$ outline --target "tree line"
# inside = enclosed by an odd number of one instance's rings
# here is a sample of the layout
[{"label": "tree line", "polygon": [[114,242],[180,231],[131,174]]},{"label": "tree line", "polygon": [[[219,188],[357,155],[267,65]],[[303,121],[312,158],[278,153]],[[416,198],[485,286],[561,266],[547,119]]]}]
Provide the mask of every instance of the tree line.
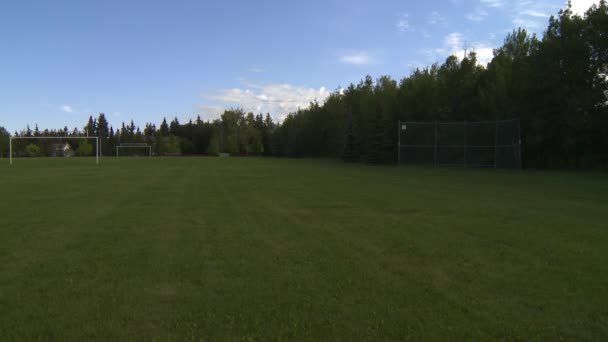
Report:
[{"label": "tree line", "polygon": [[[357,83],[333,92],[321,103],[314,101],[307,107],[288,114],[282,122],[275,124],[269,114],[255,114],[239,108],[226,110],[219,119],[208,121],[196,120],[181,124],[176,117],[169,122],[165,119],[157,126],[153,123],[146,123],[142,131],[133,121],[116,128],[109,126],[103,113],[97,118],[90,117],[82,132],[65,129],[40,132],[37,128],[14,134],[20,135],[53,134],[74,136],[88,134],[101,137],[101,154],[113,154],[118,144],[135,142],[151,144],[156,155],[229,153],[235,155],[290,157],[322,157],[339,158],[349,162],[364,162],[374,164],[393,164],[397,160],[398,121],[467,121],[520,119],[521,127],[523,166],[529,168],[608,167],[608,107],[606,103],[608,84],[608,5],[603,0],[597,5],[593,5],[583,16],[573,15],[570,5],[550,19],[541,38],[520,28],[507,35],[502,46],[494,50],[493,60],[486,66],[479,65],[474,51],[461,58],[450,56],[443,63],[417,69],[398,81],[387,75],[374,79],[369,75]],[[3,137],[9,133],[0,128],[0,145]]]},{"label": "tree line", "polygon": [[[141,143],[151,145],[155,155],[199,155],[229,153],[234,155],[271,156],[271,135],[276,126],[269,113],[255,115],[251,112],[246,113],[243,109],[238,108],[224,111],[219,119],[205,122],[198,116],[195,121],[190,120],[186,123],[180,123],[176,117],[168,123],[166,118],[157,126],[153,123],[145,123],[143,130],[132,121],[115,129],[110,125],[102,112],[97,118],[91,116],[81,130],[77,128],[70,130],[66,127],[62,129],[39,130],[38,125],[32,130],[29,125],[24,131],[14,133],[14,137],[60,137],[77,138],[64,140],[79,155],[90,155],[94,153],[94,148],[90,146],[91,142],[78,137],[99,137],[101,155],[113,155],[116,151],[116,147],[125,144]],[[48,156],[52,154],[52,147],[58,143],[54,140],[38,139],[21,140],[17,139],[12,142],[15,153],[25,156]],[[0,151],[7,155],[9,133],[0,126]],[[128,150],[120,153],[130,153]]]},{"label": "tree line", "polygon": [[608,165],[608,113],[606,103],[608,64],[608,9],[604,0],[589,9],[583,17],[573,14],[570,6],[549,20],[548,27],[541,38],[522,29],[518,29],[507,35],[502,46],[494,50],[494,57],[486,67],[478,65],[475,52],[470,52],[461,61],[455,56],[448,57],[444,63],[414,70],[410,75],[398,81],[386,75],[375,79],[369,76],[343,90],[332,93],[323,104],[313,103],[307,108],[290,114],[273,133],[273,153],[279,156],[302,157],[332,157],[371,163],[395,163],[397,157],[398,121],[465,121],[496,120],[516,118],[520,120],[522,132],[522,155],[524,166],[537,168],[556,167],[592,167]]}]

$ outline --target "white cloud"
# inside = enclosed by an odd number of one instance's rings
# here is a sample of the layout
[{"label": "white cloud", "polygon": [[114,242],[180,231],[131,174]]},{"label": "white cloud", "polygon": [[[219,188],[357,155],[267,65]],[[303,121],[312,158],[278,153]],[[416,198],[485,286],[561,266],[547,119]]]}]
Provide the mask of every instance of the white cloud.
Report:
[{"label": "white cloud", "polygon": [[503,6],[504,2],[503,0],[480,0],[481,3],[486,6],[490,7],[494,7],[494,8]]},{"label": "white cloud", "polygon": [[410,28],[409,19],[409,15],[407,14],[402,14],[399,18],[396,25],[397,30],[401,32],[405,32],[409,30]]},{"label": "white cloud", "polygon": [[494,48],[483,45],[481,46],[475,47],[473,51],[475,51],[477,55],[477,59],[479,63],[485,66],[486,65],[491,62],[494,57]]},{"label": "white cloud", "polygon": [[577,14],[583,16],[586,11],[594,4],[599,4],[599,0],[572,0],[572,10],[574,14]]},{"label": "white cloud", "polygon": [[536,10],[530,9],[529,9],[521,12],[522,15],[531,16],[531,17],[546,18],[550,17],[551,16],[547,14]]},{"label": "white cloud", "polygon": [[266,71],[264,68],[254,65],[255,66],[251,66],[248,70],[251,72],[256,73],[262,73]]},{"label": "white cloud", "polygon": [[524,28],[532,32],[540,33],[547,24],[547,20],[550,16],[550,13],[556,13],[560,10],[560,5],[546,0],[533,1],[529,0],[516,0],[511,7],[512,22],[514,26]]},{"label": "white cloud", "polygon": [[439,12],[435,11],[433,11],[430,16],[429,19],[428,23],[432,25],[444,25],[447,23],[447,19],[446,17],[441,15]]},{"label": "white cloud", "polygon": [[341,56],[339,60],[343,63],[354,65],[366,65],[371,64],[373,60],[367,51],[358,51],[354,52]]},{"label": "white cloud", "polygon": [[319,89],[295,86],[290,84],[279,84],[271,83],[269,84],[248,84],[246,89],[236,88],[220,90],[214,94],[209,94],[203,95],[204,98],[221,103],[224,107],[216,105],[197,105],[195,108],[202,114],[204,113],[207,118],[211,116],[221,114],[224,108],[233,107],[240,107],[247,111],[259,112],[264,113],[269,112],[279,118],[277,115],[284,114],[296,111],[300,108],[307,108],[311,102],[316,99],[320,104],[332,93],[324,87],[319,88]]},{"label": "white cloud", "polygon": [[467,49],[465,52],[465,42],[462,33],[456,32],[452,32],[444,37],[443,46],[441,47],[430,49],[432,48],[421,49],[417,50],[417,54],[424,56],[428,62],[433,62],[440,61],[450,55],[454,55],[461,59],[469,52],[474,51],[477,56],[477,60],[479,64],[486,65],[493,59],[493,48],[488,42],[475,42],[471,44],[467,44]]},{"label": "white cloud", "polygon": [[117,111],[116,111],[111,114],[115,117],[120,117],[121,115],[121,113]]},{"label": "white cloud", "polygon": [[475,11],[467,14],[466,17],[468,20],[478,22],[484,20],[488,13],[487,11],[481,8],[477,8]]},{"label": "white cloud", "polygon": [[[226,108],[224,107],[213,105],[193,105],[193,109],[196,114],[200,115],[203,121],[208,121],[206,120],[212,121],[221,117],[221,115]],[[184,122],[188,121],[189,120],[184,120]]]},{"label": "white cloud", "polygon": [[529,31],[536,31],[542,28],[543,26],[542,22],[540,22],[536,20],[523,17],[515,17],[513,20],[513,24],[517,27],[525,28]]},{"label": "white cloud", "polygon": [[68,105],[63,105],[61,108],[62,111],[68,113],[72,113],[73,111],[72,107]]},{"label": "white cloud", "polygon": [[412,61],[406,64],[406,66],[412,71],[416,69],[423,69],[428,66],[426,64],[419,61]]},{"label": "white cloud", "polygon": [[464,53],[475,52],[478,64],[486,66],[494,57],[493,53],[494,49],[486,43],[475,43],[466,51],[463,49],[455,52],[454,54],[460,58],[461,58],[466,54]]},{"label": "white cloud", "polygon": [[451,53],[457,51],[462,48],[463,43],[462,42],[462,34],[457,32],[455,32],[448,34],[444,39],[444,46],[450,49]]},{"label": "white cloud", "polygon": [[[449,49],[442,47],[440,48],[427,48],[417,49],[416,53],[425,57],[427,61],[427,64],[439,61],[450,55],[450,53]],[[456,51],[455,49],[454,52]]]}]

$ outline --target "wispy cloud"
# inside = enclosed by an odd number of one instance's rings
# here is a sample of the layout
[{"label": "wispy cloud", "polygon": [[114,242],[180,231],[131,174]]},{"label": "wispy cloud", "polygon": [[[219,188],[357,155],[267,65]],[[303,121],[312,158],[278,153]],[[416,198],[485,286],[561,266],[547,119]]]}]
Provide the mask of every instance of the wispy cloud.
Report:
[{"label": "wispy cloud", "polygon": [[502,7],[504,3],[504,0],[480,0],[481,3],[486,6],[490,7],[494,7],[494,8],[498,7]]},{"label": "wispy cloud", "polygon": [[487,17],[488,13],[487,11],[482,8],[478,8],[471,12],[469,13],[465,16],[468,20],[478,22],[483,20]]},{"label": "wispy cloud", "polygon": [[254,65],[247,69],[251,72],[256,73],[262,73],[266,71],[267,70],[263,68],[255,65]]},{"label": "wispy cloud", "polygon": [[543,23],[533,19],[524,17],[516,16],[512,21],[514,26],[524,28],[531,31],[535,31],[541,29],[543,25]]},{"label": "wispy cloud", "polygon": [[322,102],[332,93],[324,87],[318,89],[296,86],[289,84],[282,84],[270,83],[268,84],[247,84],[245,88],[236,88],[220,90],[212,94],[204,94],[203,98],[220,103],[221,105],[196,105],[195,109],[207,117],[220,114],[224,108],[231,107],[240,107],[247,111],[260,112],[264,113],[269,112],[277,118],[280,115],[296,111],[300,108],[306,108],[312,101],[316,100]]},{"label": "wispy cloud", "polygon": [[73,108],[71,106],[67,105],[63,105],[61,108],[62,111],[67,113],[71,113],[73,112]]},{"label": "wispy cloud", "polygon": [[356,65],[367,65],[372,63],[373,61],[372,57],[371,57],[367,51],[355,51],[357,52],[352,52],[341,56],[340,58],[340,62],[347,64]]},{"label": "wispy cloud", "polygon": [[212,121],[221,117],[221,115],[226,108],[221,106],[213,105],[193,105],[194,112],[201,116],[201,119],[205,121],[207,120]]},{"label": "wispy cloud", "polygon": [[433,11],[430,16],[428,22],[429,24],[434,25],[443,25],[447,24],[447,19],[446,17],[441,15],[439,12],[435,11]]},{"label": "wispy cloud", "polygon": [[551,16],[547,13],[557,13],[561,7],[560,5],[548,0],[540,0],[536,1],[526,0],[514,0],[514,1],[511,7],[512,23],[517,27],[521,27],[533,32],[538,32],[547,25],[547,19]]},{"label": "wispy cloud", "polygon": [[417,54],[424,56],[428,62],[436,62],[450,55],[454,55],[461,59],[468,53],[472,51],[476,53],[478,63],[484,65],[485,65],[491,61],[493,57],[493,47],[487,42],[475,42],[469,45],[465,52],[465,46],[464,35],[459,32],[452,32],[444,37],[443,43],[442,47],[421,49],[417,50]]},{"label": "wispy cloud", "polygon": [[435,62],[442,58],[447,54],[447,50],[444,48],[421,48],[416,51],[416,53],[425,57],[428,62]]},{"label": "wispy cloud", "polygon": [[522,15],[524,15],[532,17],[543,18],[547,18],[551,16],[547,14],[533,9],[529,9],[521,12]]},{"label": "wispy cloud", "polygon": [[397,30],[401,32],[405,32],[410,30],[409,15],[407,14],[401,14],[397,22],[396,26]]},{"label": "wispy cloud", "polygon": [[444,38],[444,46],[448,48],[452,52],[454,52],[462,48],[463,46],[462,38],[462,34],[458,32],[454,32],[449,34]]}]

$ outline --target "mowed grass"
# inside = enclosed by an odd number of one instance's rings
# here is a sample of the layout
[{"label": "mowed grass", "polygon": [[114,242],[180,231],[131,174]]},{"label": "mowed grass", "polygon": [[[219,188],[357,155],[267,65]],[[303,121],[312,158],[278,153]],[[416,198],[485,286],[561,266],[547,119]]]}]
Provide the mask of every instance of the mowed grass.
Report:
[{"label": "mowed grass", "polygon": [[231,158],[104,159],[98,167],[92,159],[17,159],[12,167],[0,159],[0,335],[7,340],[268,340],[608,340],[608,178],[607,174],[550,172],[374,167],[329,161]]}]

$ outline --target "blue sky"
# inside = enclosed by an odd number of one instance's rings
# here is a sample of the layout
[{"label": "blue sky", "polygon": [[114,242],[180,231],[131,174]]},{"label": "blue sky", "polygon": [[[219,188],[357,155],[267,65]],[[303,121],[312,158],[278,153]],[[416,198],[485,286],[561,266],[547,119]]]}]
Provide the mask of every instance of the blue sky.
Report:
[{"label": "blue sky", "polygon": [[[397,79],[409,74],[412,68],[442,61],[451,53],[462,55],[464,47],[476,50],[482,63],[491,59],[492,48],[500,46],[506,34],[518,26],[539,33],[546,27],[549,15],[556,14],[564,5],[564,0],[531,0],[361,1],[357,0],[293,1],[37,1],[19,0],[0,3],[0,124],[12,132],[36,123],[44,128],[82,127],[89,116],[104,112],[114,127],[132,119],[142,127],[146,121],[160,122],[164,116],[170,118],[176,116],[183,121],[200,114],[204,120],[216,118],[224,108],[240,107],[257,112],[270,112],[277,119],[317,98],[320,102],[333,90],[359,80],[367,74],[374,76],[390,75]],[[597,0],[573,0],[575,12],[582,12]]]}]

